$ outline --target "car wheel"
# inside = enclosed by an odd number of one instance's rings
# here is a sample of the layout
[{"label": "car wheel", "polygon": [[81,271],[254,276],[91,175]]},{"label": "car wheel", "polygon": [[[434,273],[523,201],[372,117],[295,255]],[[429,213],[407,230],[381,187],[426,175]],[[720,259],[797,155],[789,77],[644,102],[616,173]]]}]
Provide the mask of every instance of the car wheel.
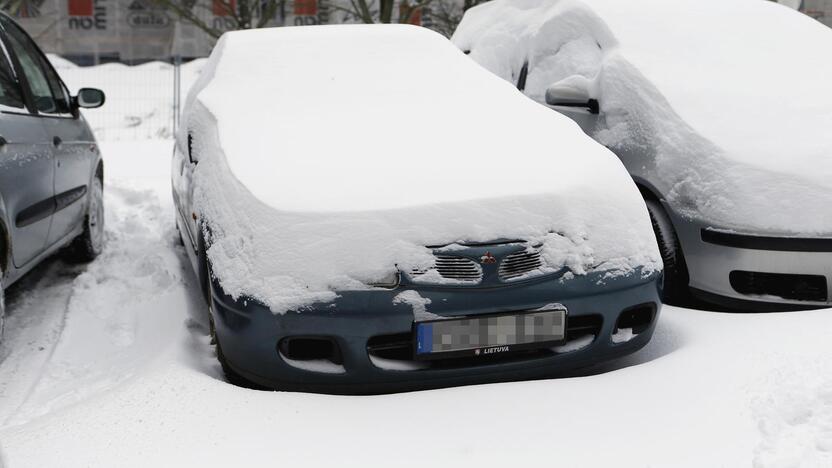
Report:
[{"label": "car wheel", "polygon": [[96,177],[93,181],[89,195],[88,209],[84,219],[83,233],[75,239],[70,247],[70,256],[72,260],[79,262],[88,262],[93,260],[103,251],[104,241],[104,214],[103,185],[100,179]]},{"label": "car wheel", "polygon": [[175,212],[174,217],[174,224],[176,231],[177,236],[176,237],[176,241],[177,245],[181,246],[185,245],[183,236],[178,224],[178,216]]},{"label": "car wheel", "polygon": [[664,266],[663,285],[663,302],[672,305],[682,305],[690,302],[689,279],[686,263],[676,234],[669,217],[664,209],[658,201],[647,199],[646,203],[653,227]]},{"label": "car wheel", "polygon": [[[5,322],[5,302],[3,285],[2,278],[0,278],[0,345],[3,341],[3,338]],[[0,270],[0,276],[2,273]]]}]

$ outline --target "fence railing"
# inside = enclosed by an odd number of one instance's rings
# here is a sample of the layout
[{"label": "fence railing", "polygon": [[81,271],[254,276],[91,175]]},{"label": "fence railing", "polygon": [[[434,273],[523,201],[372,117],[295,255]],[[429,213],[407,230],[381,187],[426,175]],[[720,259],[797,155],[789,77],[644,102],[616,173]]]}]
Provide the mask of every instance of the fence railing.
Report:
[{"label": "fence railing", "polygon": [[108,99],[102,108],[82,111],[99,140],[124,140],[172,138],[178,128],[183,96],[196,79],[205,61],[201,59],[182,64],[180,59],[172,58],[168,61],[156,61],[134,66],[112,63],[86,67],[80,67],[58,57],[50,57],[72,93],[83,87],[93,87],[103,89]]}]

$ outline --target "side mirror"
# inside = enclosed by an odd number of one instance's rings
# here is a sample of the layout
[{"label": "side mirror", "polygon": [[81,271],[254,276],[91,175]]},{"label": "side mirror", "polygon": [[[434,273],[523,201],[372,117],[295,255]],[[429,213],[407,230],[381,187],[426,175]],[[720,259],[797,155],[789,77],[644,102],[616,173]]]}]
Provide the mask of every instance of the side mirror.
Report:
[{"label": "side mirror", "polygon": [[92,109],[102,107],[106,99],[104,92],[98,89],[92,88],[83,88],[80,89],[76,98],[75,99],[76,105],[80,108]]},{"label": "side mirror", "polygon": [[600,110],[600,105],[597,99],[590,97],[588,81],[585,77],[579,76],[574,76],[558,82],[550,86],[546,91],[545,96],[545,100],[548,105],[561,108],[565,111],[595,114],[599,114]]}]

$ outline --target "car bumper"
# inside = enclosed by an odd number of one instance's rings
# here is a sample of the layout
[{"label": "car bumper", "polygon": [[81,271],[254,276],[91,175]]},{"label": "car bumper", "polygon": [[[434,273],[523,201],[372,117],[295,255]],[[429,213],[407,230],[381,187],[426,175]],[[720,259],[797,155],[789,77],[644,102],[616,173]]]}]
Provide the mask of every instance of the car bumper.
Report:
[{"label": "car bumper", "polygon": [[[542,350],[531,353],[515,354],[497,359],[484,358],[426,363],[422,361],[380,359],[368,350],[368,343],[377,337],[410,336],[414,321],[412,306],[403,303],[393,304],[393,298],[407,289],[344,292],[334,303],[314,306],[299,312],[276,314],[255,301],[235,300],[223,293],[215,280],[211,286],[217,336],[227,365],[243,377],[259,385],[284,390],[347,394],[372,394],[501,381],[550,377],[571,369],[592,365],[635,352],[650,341],[659,314],[660,304],[658,287],[660,275],[608,278],[596,273],[567,280],[548,279],[499,288],[461,291],[453,288],[418,288],[418,293],[431,301],[428,311],[445,317],[530,310],[556,302],[568,308],[567,328],[573,324],[594,323],[569,336],[571,346],[584,345],[579,349],[569,352],[564,348]],[[286,357],[278,348],[278,342],[290,337],[325,337],[337,344],[341,363],[300,362]],[[652,317],[630,340],[613,339],[617,322],[622,312],[635,306],[653,307]]]},{"label": "car bumper", "polygon": [[688,220],[675,215],[673,220],[687,264],[692,292],[701,299],[734,308],[768,311],[829,307],[832,303],[829,293],[832,288],[832,239],[775,237],[734,233],[716,229],[705,222]]}]

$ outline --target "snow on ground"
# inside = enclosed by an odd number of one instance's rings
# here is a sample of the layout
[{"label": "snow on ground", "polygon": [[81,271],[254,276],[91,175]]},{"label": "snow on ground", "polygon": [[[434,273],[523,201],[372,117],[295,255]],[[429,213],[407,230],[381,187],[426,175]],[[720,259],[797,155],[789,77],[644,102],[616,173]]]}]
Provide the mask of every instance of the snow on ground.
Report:
[{"label": "snow on ground", "polygon": [[828,467],[832,464],[832,344],[828,337],[832,321],[832,310],[774,314],[724,314],[666,307],[651,345],[628,359],[560,379],[476,386],[375,397],[349,397],[252,391],[225,384],[208,339],[203,305],[182,249],[175,242],[168,170],[171,141],[102,143],[106,161],[107,248],[103,256],[88,266],[71,266],[58,259],[50,261],[9,291],[7,340],[0,348],[0,456],[3,468],[60,467],[276,466],[517,466],[545,461],[557,466]]}]

